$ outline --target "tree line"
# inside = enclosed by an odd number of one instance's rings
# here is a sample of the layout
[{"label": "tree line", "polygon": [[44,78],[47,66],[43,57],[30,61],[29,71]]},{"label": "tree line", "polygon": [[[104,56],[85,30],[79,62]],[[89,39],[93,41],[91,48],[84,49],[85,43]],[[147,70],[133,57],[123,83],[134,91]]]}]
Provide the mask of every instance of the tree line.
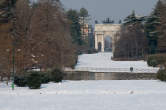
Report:
[{"label": "tree line", "polygon": [[89,15],[87,9],[83,8],[82,8],[78,11],[73,9],[69,9],[66,13],[68,18],[70,21],[70,30],[72,38],[72,42],[76,44],[77,46],[77,53],[79,54],[85,52],[89,51],[87,50],[90,49],[90,41],[89,37],[91,36],[85,34],[88,34],[84,32],[87,30],[89,31],[89,29],[86,29],[90,27],[85,26],[89,24],[88,21],[89,23]]},{"label": "tree line", "polygon": [[[80,37],[80,28],[77,20],[78,19],[76,15],[76,20],[72,20],[69,14],[64,10],[62,5],[59,0],[38,0],[38,2],[32,3],[28,0],[1,0],[0,3],[0,76],[4,76],[9,78],[13,67],[14,66],[16,73],[21,73],[33,67],[41,68],[44,71],[51,70],[57,68],[62,70],[65,67],[73,67],[77,60],[77,45],[81,45],[82,41]],[[78,27],[72,26],[75,22]]]},{"label": "tree line", "polygon": [[131,15],[130,15],[125,19],[121,29],[119,33],[118,33],[120,37],[119,40],[116,41],[116,47],[114,57],[117,58],[133,58],[135,59],[142,58],[149,54],[164,53],[166,53],[166,9],[166,5],[164,1],[159,0],[156,5],[154,9],[149,16],[137,16],[134,11],[133,11]]}]

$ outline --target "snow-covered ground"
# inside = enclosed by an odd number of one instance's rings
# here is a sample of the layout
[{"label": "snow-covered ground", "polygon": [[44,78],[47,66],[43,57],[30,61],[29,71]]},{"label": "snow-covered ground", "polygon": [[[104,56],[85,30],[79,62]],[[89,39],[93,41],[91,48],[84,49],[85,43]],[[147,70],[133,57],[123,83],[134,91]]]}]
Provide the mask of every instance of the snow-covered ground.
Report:
[{"label": "snow-covered ground", "polygon": [[147,81],[141,80],[136,81],[134,80],[111,80],[109,81],[65,81],[62,83],[57,84],[53,83],[42,85],[42,89],[36,90],[31,90],[27,88],[21,88],[17,87],[13,92],[10,87],[5,85],[4,83],[0,83],[0,110],[166,110],[166,83],[160,82],[161,81],[151,80]]},{"label": "snow-covered ground", "polygon": [[157,73],[157,72],[159,68],[156,68],[150,67],[146,64],[148,63],[144,61],[115,61],[111,60],[112,54],[113,53],[97,53],[95,54],[84,54],[79,56],[77,65],[75,66],[75,70],[79,70],[96,72],[130,72],[130,67],[133,67],[134,69],[133,73]]}]

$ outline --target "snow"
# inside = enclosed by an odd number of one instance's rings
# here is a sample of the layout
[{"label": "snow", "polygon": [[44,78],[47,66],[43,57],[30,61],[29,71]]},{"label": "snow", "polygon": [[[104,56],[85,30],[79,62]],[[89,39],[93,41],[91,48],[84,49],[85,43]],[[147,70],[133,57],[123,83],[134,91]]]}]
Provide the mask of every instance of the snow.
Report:
[{"label": "snow", "polygon": [[14,91],[11,90],[10,86],[6,86],[4,83],[0,83],[0,110],[165,110],[166,106],[165,101],[166,103],[166,84],[162,82],[155,80],[118,80],[113,80],[107,81],[64,81],[58,84],[52,83],[42,85],[42,88],[38,90],[32,90],[25,88],[16,87]]},{"label": "snow", "polygon": [[109,53],[104,53],[88,54],[84,54],[79,56],[77,65],[75,66],[75,70],[82,71],[100,72],[130,72],[130,67],[133,67],[134,69],[133,73],[157,73],[157,72],[159,68],[155,68],[151,67],[148,66],[146,61],[114,61],[110,58],[114,55],[110,52],[111,53],[107,52]]}]

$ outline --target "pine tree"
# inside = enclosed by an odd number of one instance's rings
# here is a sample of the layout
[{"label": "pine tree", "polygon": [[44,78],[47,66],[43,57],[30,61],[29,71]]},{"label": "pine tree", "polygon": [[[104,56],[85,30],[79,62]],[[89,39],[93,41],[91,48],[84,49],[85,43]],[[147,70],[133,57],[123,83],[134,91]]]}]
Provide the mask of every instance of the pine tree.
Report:
[{"label": "pine tree", "polygon": [[16,0],[1,0],[0,3],[0,23],[5,23],[10,22],[8,21],[12,18],[13,12],[12,14],[12,9],[14,6],[16,2]]},{"label": "pine tree", "polygon": [[84,18],[89,16],[88,12],[85,8],[81,8],[79,14],[80,17],[84,17]]},{"label": "pine tree", "polygon": [[82,45],[83,43],[81,36],[81,26],[79,22],[79,13],[75,10],[70,10],[67,12],[67,16],[71,23],[70,27],[71,35],[73,40],[73,44],[74,43],[78,45]]},{"label": "pine tree", "polygon": [[9,2],[6,0],[1,0],[0,3],[0,23],[7,23],[8,21],[9,5]]},{"label": "pine tree", "polygon": [[159,0],[157,4],[156,9],[158,11],[158,15],[160,19],[159,19],[161,23],[160,24],[157,29],[159,31],[158,44],[158,49],[157,47],[158,52],[165,53],[166,51],[166,4]]},{"label": "pine tree", "polygon": [[88,39],[89,35],[85,32],[88,30],[86,29],[90,27],[87,27],[89,14],[88,13],[87,9],[83,8],[81,8],[79,14],[79,21],[81,28],[81,36],[84,42],[84,44],[90,45],[89,44],[89,37]]},{"label": "pine tree", "polygon": [[[155,54],[157,51],[158,40],[159,32],[157,29],[157,26],[161,25],[160,24],[159,18],[160,20],[159,15],[159,10],[158,12],[157,8],[155,8],[155,9],[151,14],[146,20],[145,27],[146,35],[148,39],[149,51],[150,54]],[[157,7],[158,5],[155,6]]]},{"label": "pine tree", "polygon": [[142,21],[142,17],[137,17],[135,13],[135,11],[133,11],[132,14],[127,17],[126,18],[124,21],[124,25],[128,25],[137,23],[141,21]]}]

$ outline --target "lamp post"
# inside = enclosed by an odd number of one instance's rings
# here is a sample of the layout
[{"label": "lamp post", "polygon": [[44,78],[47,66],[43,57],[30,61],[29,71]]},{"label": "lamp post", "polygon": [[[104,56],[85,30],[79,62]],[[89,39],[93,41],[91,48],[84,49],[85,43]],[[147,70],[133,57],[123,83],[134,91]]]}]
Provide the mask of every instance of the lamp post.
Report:
[{"label": "lamp post", "polygon": [[[14,84],[15,70],[15,47],[14,45],[12,50],[11,51],[12,56],[11,54],[12,58],[11,56],[12,64],[12,70],[11,75],[12,85],[11,86],[13,91],[14,89]],[[10,49],[5,50],[8,52],[10,52]]]},{"label": "lamp post", "polygon": [[15,45],[13,45],[12,56],[12,89],[13,91],[15,87],[14,86],[15,71]]},{"label": "lamp post", "polygon": [[[16,42],[14,38],[15,34],[14,33],[16,32],[12,31],[13,44],[12,53],[12,90],[14,90],[14,84],[15,70],[15,44]],[[10,0],[8,6],[8,11],[11,12],[10,18],[12,18],[12,21],[11,19],[13,26],[15,23],[15,21],[16,19],[13,13],[13,9],[15,5],[16,1],[17,0]]]},{"label": "lamp post", "polygon": [[15,65],[15,56],[16,52],[20,52],[21,50],[22,49],[17,49],[16,51],[15,46],[16,45],[13,45],[12,56],[12,90],[14,90],[15,86],[14,86],[15,72],[16,72]]},{"label": "lamp post", "polygon": [[[12,71],[10,71],[11,73],[11,77],[12,83],[11,88],[12,86],[12,90],[14,90],[14,84],[15,70],[15,46],[13,44],[13,49],[11,51],[11,55],[12,53],[11,57],[12,67]],[[8,52],[10,52],[10,49],[5,50]]]}]

